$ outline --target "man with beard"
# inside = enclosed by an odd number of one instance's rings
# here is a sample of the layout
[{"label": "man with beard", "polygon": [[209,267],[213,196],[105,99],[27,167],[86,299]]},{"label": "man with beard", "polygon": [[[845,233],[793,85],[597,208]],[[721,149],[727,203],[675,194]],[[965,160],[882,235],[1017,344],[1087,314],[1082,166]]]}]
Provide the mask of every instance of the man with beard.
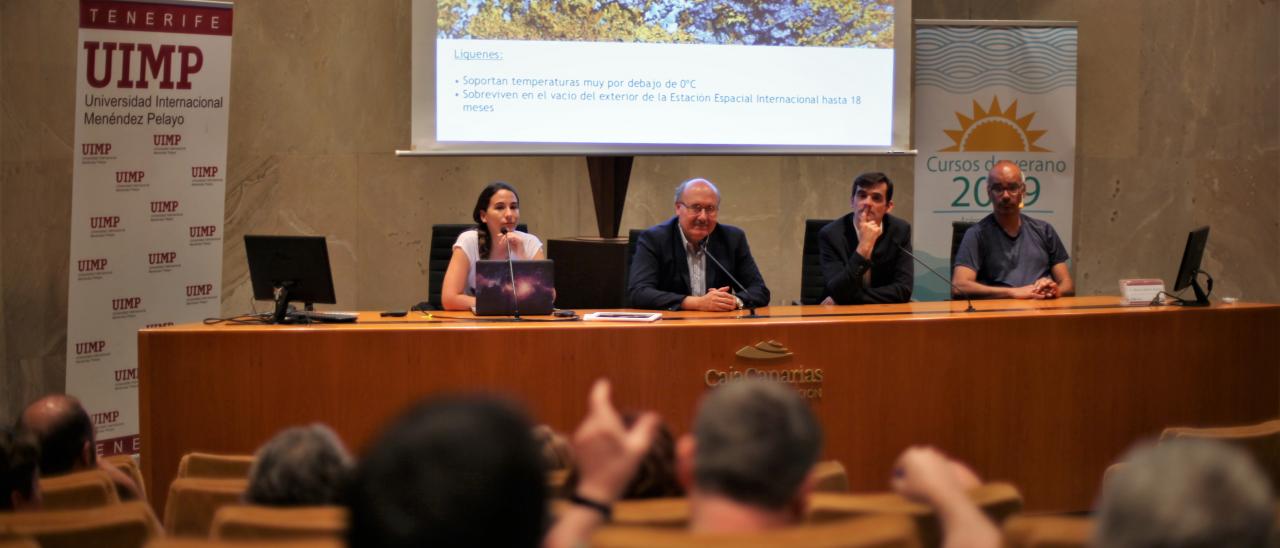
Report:
[{"label": "man with beard", "polygon": [[839,304],[900,303],[909,301],[912,293],[914,271],[912,259],[903,249],[911,250],[911,224],[889,214],[893,209],[893,182],[883,173],[873,172],[860,175],[853,182],[851,194],[852,212],[824,226],[818,234],[820,264],[825,284],[824,296]]},{"label": "man with beard", "polygon": [[[717,223],[721,195],[715,185],[706,179],[694,178],[677,185],[675,196],[675,217],[643,232],[637,241],[635,253],[632,259],[628,292],[632,306],[646,309],[725,311],[769,305],[770,293],[751,254],[745,234],[740,228]],[[743,285],[739,289],[730,275]]]},{"label": "man with beard", "polygon": [[1025,178],[1016,164],[1007,160],[998,162],[988,174],[988,192],[995,211],[967,230],[956,254],[953,275],[953,297],[986,298],[1050,299],[1074,294],[1074,284],[1066,264],[1068,254],[1057,233],[1049,223],[1021,214],[1025,189]]}]

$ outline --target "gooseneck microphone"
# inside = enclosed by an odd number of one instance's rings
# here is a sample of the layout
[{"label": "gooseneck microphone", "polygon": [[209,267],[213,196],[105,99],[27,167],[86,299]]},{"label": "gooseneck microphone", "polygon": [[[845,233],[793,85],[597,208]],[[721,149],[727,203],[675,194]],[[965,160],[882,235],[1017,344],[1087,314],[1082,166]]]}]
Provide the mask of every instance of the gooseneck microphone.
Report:
[{"label": "gooseneck microphone", "polygon": [[[711,260],[719,270],[725,274],[745,297],[749,296],[745,287],[709,252],[708,243],[710,235],[702,241],[700,246],[703,254]],[[743,299],[744,305],[746,305],[749,311],[749,318],[761,317],[756,314],[756,307],[754,302],[748,303],[747,299]]]},{"label": "gooseneck microphone", "polygon": [[942,280],[956,292],[963,296],[968,302],[968,307],[964,312],[975,312],[976,310],[973,306],[972,301],[966,293],[960,290],[948,279],[942,276],[930,267],[923,261],[910,252],[903,245],[898,245],[897,247],[912,258],[918,263],[923,266],[929,271],[940,279]]},{"label": "gooseneck microphone", "polygon": [[508,237],[504,238],[507,250],[507,259],[511,281],[511,285],[513,301],[513,318],[519,321],[520,317],[518,306],[518,296],[516,288],[516,281],[514,275],[514,271],[509,234],[511,231],[507,227],[503,227],[499,230],[501,234]]}]

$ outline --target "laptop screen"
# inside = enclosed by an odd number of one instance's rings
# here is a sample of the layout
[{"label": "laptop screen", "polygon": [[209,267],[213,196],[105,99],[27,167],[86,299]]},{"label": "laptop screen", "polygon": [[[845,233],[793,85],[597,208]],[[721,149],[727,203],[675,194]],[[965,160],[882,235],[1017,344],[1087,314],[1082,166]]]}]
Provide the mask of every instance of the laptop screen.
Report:
[{"label": "laptop screen", "polygon": [[[554,279],[553,262],[549,260],[516,260],[510,262],[499,260],[482,260],[477,262],[475,279],[476,303],[475,314],[480,315],[514,315],[517,311],[523,315],[543,315],[552,313],[554,298]],[[511,280],[512,269],[515,275],[514,294]]]}]

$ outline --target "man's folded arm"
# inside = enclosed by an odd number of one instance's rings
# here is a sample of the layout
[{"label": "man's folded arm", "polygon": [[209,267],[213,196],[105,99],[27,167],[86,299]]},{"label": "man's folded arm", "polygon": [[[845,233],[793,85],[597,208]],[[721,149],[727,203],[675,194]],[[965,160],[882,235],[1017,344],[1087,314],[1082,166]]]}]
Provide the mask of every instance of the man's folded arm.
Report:
[{"label": "man's folded arm", "polygon": [[675,310],[679,309],[685,295],[664,291],[658,289],[659,265],[660,263],[657,252],[649,234],[644,232],[637,241],[635,254],[632,259],[628,291],[631,306],[636,308],[666,310]]}]

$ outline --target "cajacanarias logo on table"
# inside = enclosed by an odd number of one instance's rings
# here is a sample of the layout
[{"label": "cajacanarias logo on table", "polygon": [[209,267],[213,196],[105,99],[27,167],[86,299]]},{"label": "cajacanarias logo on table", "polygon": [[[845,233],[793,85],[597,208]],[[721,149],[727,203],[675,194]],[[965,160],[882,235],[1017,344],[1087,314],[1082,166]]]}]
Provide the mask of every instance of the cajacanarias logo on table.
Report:
[{"label": "cajacanarias logo on table", "polygon": [[[739,359],[759,366],[740,368],[736,365],[731,365],[726,369],[707,369],[704,375],[705,386],[713,387],[737,380],[759,378],[792,385],[806,399],[822,399],[822,385],[825,373],[822,368],[811,368],[789,363],[793,355],[792,351],[779,341],[769,340],[741,347],[734,353]],[[781,365],[788,364],[779,368],[765,367],[771,365]]]}]

